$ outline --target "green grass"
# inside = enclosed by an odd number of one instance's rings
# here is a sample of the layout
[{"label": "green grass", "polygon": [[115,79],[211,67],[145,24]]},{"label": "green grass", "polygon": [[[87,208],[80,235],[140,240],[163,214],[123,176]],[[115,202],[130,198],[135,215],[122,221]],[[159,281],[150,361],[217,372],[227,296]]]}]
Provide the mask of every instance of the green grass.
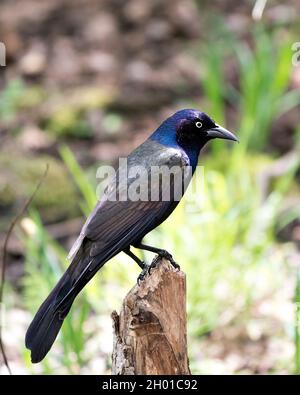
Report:
[{"label": "green grass", "polygon": [[61,156],[69,171],[73,178],[73,179],[77,186],[83,197],[83,201],[81,202],[81,206],[83,213],[87,216],[91,212],[95,205],[97,200],[95,190],[85,175],[82,169],[81,169],[72,152],[67,146],[62,146],[60,150]]},{"label": "green grass", "polygon": [[[296,39],[291,35],[280,36],[276,30],[268,31],[262,24],[255,25],[251,34],[251,44],[235,38],[221,25],[211,38],[211,43],[202,50],[201,62],[203,71],[201,82],[204,90],[207,111],[220,123],[225,123],[226,106],[230,105],[238,109],[239,118],[235,126],[243,149],[239,147],[238,151],[242,154],[248,150],[255,151],[260,151],[264,150],[268,141],[273,124],[284,114],[300,104],[300,90],[288,90],[292,70],[291,53],[291,45]],[[231,68],[236,68],[238,81],[238,86],[232,85],[226,79],[224,65],[230,58]],[[212,151],[218,154],[224,147],[223,143],[217,145]]]},{"label": "green grass", "polygon": [[25,86],[21,80],[17,79],[18,80],[13,80],[8,83],[5,90],[1,93],[0,98],[0,113],[1,119],[5,122],[9,122],[15,117],[16,113],[20,107],[25,90]]},{"label": "green grass", "polygon": [[295,91],[292,93],[286,93],[290,79],[292,67],[291,60],[291,38],[285,39],[281,41],[275,39],[275,35],[266,32],[262,26],[258,26],[254,31],[253,36],[254,48],[252,51],[246,43],[239,43],[236,47],[236,55],[239,62],[240,84],[240,89],[239,104],[241,117],[239,127],[241,140],[247,149],[259,151],[265,148],[271,129],[272,124],[285,112],[287,108],[286,104],[290,101],[289,108],[294,107],[300,103],[300,93]]},{"label": "green grass", "polygon": [[19,112],[22,111],[34,108],[36,105],[40,104],[45,97],[45,93],[41,87],[37,86],[33,86],[29,87],[24,83],[22,79],[12,79],[8,81],[8,82],[4,90],[0,94],[0,113],[1,121],[6,125],[11,125],[17,117]]}]

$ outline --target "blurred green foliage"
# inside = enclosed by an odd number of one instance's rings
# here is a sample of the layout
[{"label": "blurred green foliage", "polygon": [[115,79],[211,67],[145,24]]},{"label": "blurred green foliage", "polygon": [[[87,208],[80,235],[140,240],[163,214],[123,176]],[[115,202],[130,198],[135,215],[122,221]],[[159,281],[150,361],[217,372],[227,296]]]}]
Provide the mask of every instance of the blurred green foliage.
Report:
[{"label": "blurred green foliage", "polygon": [[44,124],[45,128],[58,137],[76,137],[87,138],[91,137],[93,133],[89,124],[87,121],[86,116],[88,112],[96,108],[104,108],[111,103],[114,97],[114,93],[102,89],[93,87],[87,88],[82,87],[77,89],[73,92],[69,92],[69,97],[64,102],[58,101],[58,105],[54,105],[52,110],[45,120]]},{"label": "blurred green foliage", "polygon": [[91,137],[91,131],[87,122],[83,119],[83,115],[82,111],[75,110],[72,106],[64,106],[56,111],[51,117],[48,123],[46,123],[46,127],[55,134],[59,136],[66,136],[87,137]]},{"label": "blurred green foliage", "polygon": [[[13,150],[10,152],[2,153],[0,157],[0,168],[3,169],[1,176],[0,195],[0,206],[6,208],[18,203],[23,199],[24,194],[28,196],[32,193],[33,187],[39,180],[47,163],[49,164],[49,171],[47,177],[47,183],[44,183],[34,201],[33,206],[39,209],[43,215],[43,219],[53,222],[62,219],[74,216],[79,212],[76,200],[76,191],[70,175],[62,163],[55,158],[48,155],[42,155],[28,160]],[[64,201],[66,204],[59,204]]]},{"label": "blurred green foliage", "polygon": [[12,80],[7,86],[5,90],[1,93],[0,100],[0,116],[4,121],[8,121],[12,119],[15,115],[17,110],[20,108],[25,89],[24,83],[20,80]]},{"label": "blurred green foliage", "polygon": [[83,212],[87,217],[91,211],[92,211],[95,205],[97,200],[96,198],[95,189],[88,180],[86,176],[77,161],[71,150],[66,146],[62,146],[60,150],[60,154],[73,178],[84,199],[80,204]]},{"label": "blurred green foliage", "polygon": [[[260,151],[266,147],[272,124],[281,116],[294,107],[300,105],[300,93],[298,89],[288,90],[293,65],[291,61],[291,45],[294,39],[292,35],[288,36],[283,39],[274,31],[268,31],[263,25],[259,24],[253,29],[251,43],[235,39],[221,23],[219,28],[212,33],[211,44],[201,51],[205,56],[200,56],[204,67],[203,86],[209,112],[220,123],[225,123],[225,110],[227,102],[235,108],[239,109],[240,118],[236,127],[241,142],[243,146],[243,150],[239,147],[241,153],[247,150]],[[224,65],[229,57],[232,68],[237,67],[237,76],[239,83],[238,89],[226,82]],[[212,150],[217,153],[224,148],[224,143],[213,146]]]},{"label": "blurred green foliage", "polygon": [[44,100],[46,95],[42,88],[38,86],[27,87],[22,80],[18,79],[11,79],[8,83],[5,89],[1,92],[0,97],[0,115],[2,122],[9,124],[15,119],[19,111],[28,109],[33,108]]},{"label": "blurred green foliage", "polygon": [[[300,104],[300,92],[296,91],[286,93],[290,78],[292,66],[291,61],[291,43],[290,39],[282,40],[279,41],[274,34],[268,33],[264,30],[263,26],[258,26],[253,35],[254,47],[252,51],[246,43],[236,45],[236,51],[239,62],[240,82],[240,113],[241,117],[239,127],[241,140],[245,141],[246,148],[254,150],[261,150],[265,147],[271,128],[272,123],[274,122],[289,109]],[[292,96],[293,100],[289,100]]]}]

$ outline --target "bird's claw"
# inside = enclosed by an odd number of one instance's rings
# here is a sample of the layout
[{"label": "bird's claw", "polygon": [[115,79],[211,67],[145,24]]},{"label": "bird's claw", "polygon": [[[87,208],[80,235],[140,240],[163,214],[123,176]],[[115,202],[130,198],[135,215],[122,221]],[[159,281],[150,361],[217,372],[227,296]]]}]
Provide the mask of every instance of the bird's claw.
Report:
[{"label": "bird's claw", "polygon": [[144,280],[146,275],[148,271],[148,269],[146,268],[144,269],[143,269],[141,273],[139,275],[137,279],[137,283],[139,287],[140,285],[140,283]]},{"label": "bird's claw", "polygon": [[142,271],[138,277],[137,281],[138,285],[144,280],[147,274],[151,275],[151,269],[155,268],[159,259],[158,255],[151,263],[150,265],[145,265]]},{"label": "bird's claw", "polygon": [[140,284],[145,278],[147,274],[151,275],[151,270],[155,268],[160,259],[163,258],[167,259],[176,270],[180,271],[180,267],[174,260],[171,254],[165,250],[163,250],[159,252],[159,253],[153,260],[149,266],[145,264],[143,269],[141,273],[139,275],[137,279],[137,284],[140,285]]},{"label": "bird's claw", "polygon": [[180,267],[175,261],[172,256],[168,251],[164,250],[162,250],[159,254],[160,257],[167,259],[176,270],[180,271]]},{"label": "bird's claw", "polygon": [[159,258],[159,256],[155,257],[151,263],[148,268],[148,272],[150,276],[151,274],[151,269],[154,269],[157,265]]}]

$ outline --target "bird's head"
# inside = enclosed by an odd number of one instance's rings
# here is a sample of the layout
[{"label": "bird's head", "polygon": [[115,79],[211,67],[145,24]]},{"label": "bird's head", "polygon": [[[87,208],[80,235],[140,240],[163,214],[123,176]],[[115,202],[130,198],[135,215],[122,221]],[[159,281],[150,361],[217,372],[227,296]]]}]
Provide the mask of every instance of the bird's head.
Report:
[{"label": "bird's head", "polygon": [[198,156],[202,147],[210,140],[217,138],[235,141],[239,139],[231,132],[219,125],[206,114],[202,112],[192,109],[185,109],[177,112],[163,122],[155,132],[150,136],[150,140],[158,142],[158,143],[167,147],[176,147],[180,146],[186,153],[189,157],[194,168],[197,164]]},{"label": "bird's head", "polygon": [[183,147],[187,146],[200,144],[202,146],[210,140],[217,138],[238,141],[238,138],[231,132],[217,124],[213,119],[203,112],[191,109],[186,109],[176,112],[170,119],[174,124],[176,131],[176,139],[179,145]]}]

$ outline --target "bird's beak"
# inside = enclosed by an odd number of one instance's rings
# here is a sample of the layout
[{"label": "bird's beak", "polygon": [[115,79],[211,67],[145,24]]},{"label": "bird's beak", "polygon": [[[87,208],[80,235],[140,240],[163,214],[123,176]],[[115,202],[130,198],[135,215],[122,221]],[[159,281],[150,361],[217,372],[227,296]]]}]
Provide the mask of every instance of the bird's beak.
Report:
[{"label": "bird's beak", "polygon": [[207,135],[211,138],[218,138],[230,140],[234,141],[239,142],[238,138],[231,132],[228,130],[218,125],[217,126],[207,131]]}]

